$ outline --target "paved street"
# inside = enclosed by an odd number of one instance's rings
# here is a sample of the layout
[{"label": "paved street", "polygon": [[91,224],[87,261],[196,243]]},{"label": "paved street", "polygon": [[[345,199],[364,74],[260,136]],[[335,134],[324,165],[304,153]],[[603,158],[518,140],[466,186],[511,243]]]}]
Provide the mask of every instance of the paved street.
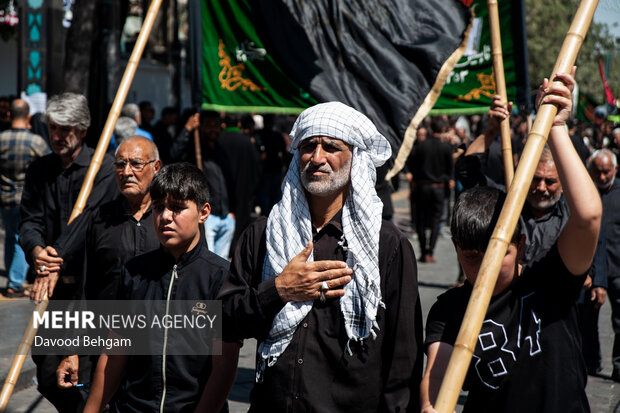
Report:
[{"label": "paved street", "polygon": [[[607,303],[602,307],[599,324],[603,358],[603,370],[599,377],[589,377],[587,391],[593,413],[620,413],[620,384],[610,380],[611,368],[610,358],[612,341],[612,333],[610,321],[610,307]],[[456,257],[446,228],[444,228],[438,242],[436,256],[439,262],[435,264],[418,264],[421,301],[425,316],[437,296],[455,283],[458,274]],[[2,334],[0,340],[0,378],[4,378],[10,364],[11,354],[17,347],[27,321],[28,313],[33,306],[27,301],[5,301],[0,301],[0,330]],[[34,374],[32,362],[28,359],[18,386],[19,390],[12,396],[7,412],[24,412],[45,413],[54,411],[50,404],[38,395],[32,381]],[[242,350],[236,384],[230,396],[231,413],[247,412],[248,396],[254,377],[253,373],[255,342],[247,340]],[[409,207],[406,190],[394,193],[395,223],[408,234],[414,245],[415,251],[419,254],[419,248],[409,229]],[[4,277],[0,282],[5,283]]]}]

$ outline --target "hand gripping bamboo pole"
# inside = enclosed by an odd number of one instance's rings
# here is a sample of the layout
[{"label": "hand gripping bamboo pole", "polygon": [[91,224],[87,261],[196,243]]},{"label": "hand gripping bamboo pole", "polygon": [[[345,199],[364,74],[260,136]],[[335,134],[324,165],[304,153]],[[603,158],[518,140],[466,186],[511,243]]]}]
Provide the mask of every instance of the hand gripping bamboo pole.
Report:
[{"label": "hand gripping bamboo pole", "polygon": [[[434,408],[440,413],[452,413],[454,409],[474,351],[482,324],[497,278],[502,261],[513,233],[537,164],[541,154],[557,110],[556,106],[549,104],[542,104],[539,109],[538,114],[530,132],[514,178],[482,262],[453,352]],[[582,0],[564,41],[550,79],[557,73],[570,73],[591,22],[598,0]]]},{"label": "hand gripping bamboo pole", "polygon": [[[80,191],[69,220],[69,224],[83,211],[93,186],[94,180],[100,168],[104,156],[108,148],[111,136],[130,87],[162,1],[163,0],[153,0],[149,8],[141,30],[127,65],[114,101]],[[31,319],[14,359],[0,394],[0,413],[4,412],[13,391],[37,330]],[[34,311],[42,315],[47,308],[48,302],[47,297],[36,306]]]},{"label": "hand gripping bamboo pole", "polygon": [[[493,68],[495,77],[496,89],[497,94],[501,96],[501,100],[508,108],[508,103],[504,69],[498,8],[498,4],[497,0],[487,0],[490,27],[493,62]],[[510,119],[509,116],[500,122],[501,133],[502,153],[505,182],[505,188],[509,188],[514,176],[513,155],[512,153],[511,140]]]}]

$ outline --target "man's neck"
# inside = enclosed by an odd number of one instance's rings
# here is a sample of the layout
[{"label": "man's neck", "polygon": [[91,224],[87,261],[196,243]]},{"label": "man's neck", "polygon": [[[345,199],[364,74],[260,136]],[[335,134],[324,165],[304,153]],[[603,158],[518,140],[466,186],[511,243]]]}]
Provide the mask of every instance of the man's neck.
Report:
[{"label": "man's neck", "polygon": [[551,213],[554,208],[555,208],[555,203],[551,208],[545,209],[544,210],[538,209],[535,208],[530,205],[530,209],[536,221],[544,217],[550,213]]},{"label": "man's neck", "polygon": [[136,221],[140,221],[142,217],[149,207],[151,201],[150,194],[147,194],[143,196],[130,197],[126,197],[129,207],[130,212]]},{"label": "man's neck", "polygon": [[14,129],[28,129],[29,124],[27,120],[21,119],[16,119],[11,122],[11,127]]},{"label": "man's neck", "polygon": [[337,194],[328,196],[319,196],[306,193],[309,205],[311,215],[312,223],[319,230],[329,222],[342,208],[345,202],[348,191],[348,185],[345,190],[341,191]]},{"label": "man's neck", "polygon": [[193,250],[195,248],[196,248],[200,240],[200,231],[192,239],[173,248],[168,248],[164,247],[164,250],[171,254],[174,258],[177,263],[182,255]]}]

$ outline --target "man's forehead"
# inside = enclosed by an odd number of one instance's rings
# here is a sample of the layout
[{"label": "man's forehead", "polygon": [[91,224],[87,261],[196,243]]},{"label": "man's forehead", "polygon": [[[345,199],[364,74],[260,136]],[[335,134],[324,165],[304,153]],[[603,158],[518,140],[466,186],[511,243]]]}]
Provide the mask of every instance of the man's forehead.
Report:
[{"label": "man's forehead", "polygon": [[556,166],[554,162],[551,158],[546,158],[540,160],[537,166],[535,173],[536,176],[548,177],[557,178],[559,177]]},{"label": "man's forehead", "polygon": [[599,169],[602,169],[611,168],[612,164],[611,156],[606,154],[601,155],[603,156],[596,157],[593,161],[593,165]]},{"label": "man's forehead", "polygon": [[312,136],[302,141],[302,145],[305,143],[317,143],[319,142],[324,143],[328,143],[340,146],[344,146],[349,147],[350,145],[345,142],[344,141],[344,140],[332,137],[324,136]]}]

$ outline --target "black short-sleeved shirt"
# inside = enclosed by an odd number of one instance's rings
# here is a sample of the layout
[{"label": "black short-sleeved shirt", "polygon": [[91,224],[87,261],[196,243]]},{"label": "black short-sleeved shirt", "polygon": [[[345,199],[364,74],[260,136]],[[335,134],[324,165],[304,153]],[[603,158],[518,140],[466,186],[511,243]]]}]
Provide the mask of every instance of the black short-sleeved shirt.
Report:
[{"label": "black short-sleeved shirt", "polygon": [[[325,304],[316,299],[310,312],[299,325],[290,343],[273,367],[266,367],[263,382],[255,384],[250,396],[251,412],[383,412],[419,410],[418,390],[421,377],[422,320],[417,287],[417,270],[414,253],[410,243],[390,222],[383,221],[380,236],[379,251],[380,287],[385,308],[377,308],[377,339],[368,338],[363,345],[351,344],[353,355],[345,354],[347,339],[339,299],[326,300]],[[235,251],[230,271],[220,291],[223,306],[224,328],[224,339],[228,341],[254,337],[261,341],[268,335],[273,319],[283,305],[275,287],[275,277],[262,282],[262,268],[265,256],[265,230],[267,219],[262,217],[252,224],[242,235]],[[338,215],[313,236],[315,260],[345,260],[345,253],[338,244],[343,233]]]},{"label": "black short-sleeved shirt", "polygon": [[[590,411],[585,391],[586,379],[586,370],[581,354],[581,341],[577,322],[575,301],[578,297],[585,276],[573,276],[565,267],[555,245],[545,257],[530,268],[526,268],[512,286],[492,299],[483,324],[464,386],[469,393],[464,412],[536,412],[581,413]],[[426,345],[439,341],[454,345],[472,289],[472,285],[467,282],[464,286],[450,290],[440,296],[429,313],[426,329]]]},{"label": "black short-sleeved shirt", "polygon": [[[199,355],[169,355],[164,356],[130,356],[125,370],[125,374],[113,406],[115,412],[130,413],[158,412],[164,397],[163,411],[178,413],[193,412],[200,398],[203,389],[211,373],[211,356]],[[171,287],[170,300],[215,300],[223,279],[228,270],[229,263],[208,250],[202,239],[195,248],[184,254],[175,262],[173,256],[160,249],[141,255],[127,262],[121,275],[121,280],[118,290],[118,299],[145,300],[166,300]],[[171,277],[175,264],[177,276],[171,286]],[[162,331],[160,339],[162,347],[164,338]],[[165,377],[163,366],[165,360]]]}]

